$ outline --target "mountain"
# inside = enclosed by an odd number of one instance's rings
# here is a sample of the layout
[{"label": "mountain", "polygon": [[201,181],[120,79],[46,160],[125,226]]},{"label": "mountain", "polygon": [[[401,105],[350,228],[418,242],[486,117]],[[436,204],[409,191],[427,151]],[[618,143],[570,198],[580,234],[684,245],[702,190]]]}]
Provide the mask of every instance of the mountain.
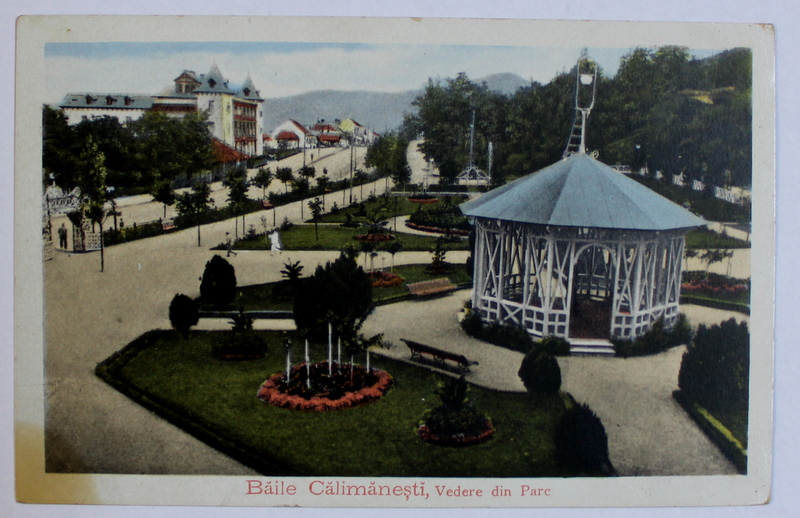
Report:
[{"label": "mountain", "polygon": [[530,86],[530,82],[515,74],[511,73],[501,73],[497,74],[492,74],[476,80],[475,82],[479,84],[486,83],[489,90],[506,95],[512,95],[520,88]]},{"label": "mountain", "polygon": [[265,99],[263,106],[265,131],[269,132],[287,119],[292,119],[304,125],[310,126],[322,119],[328,121],[351,118],[379,134],[398,128],[403,120],[403,114],[407,112],[412,113],[417,110],[411,104],[416,97],[421,94],[421,90],[390,93],[363,91],[345,91],[319,90],[282,98]]}]

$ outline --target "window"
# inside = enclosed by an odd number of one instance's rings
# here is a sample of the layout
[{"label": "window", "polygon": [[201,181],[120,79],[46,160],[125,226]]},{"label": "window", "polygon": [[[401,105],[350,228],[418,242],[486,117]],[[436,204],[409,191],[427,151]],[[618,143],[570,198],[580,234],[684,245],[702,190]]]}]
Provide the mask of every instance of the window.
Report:
[{"label": "window", "polygon": [[245,95],[245,96],[249,96],[250,95],[250,91],[249,88],[245,88],[243,91]]},{"label": "window", "polygon": [[212,78],[211,77],[208,81],[209,86],[212,88],[214,88],[216,84],[216,81]]}]

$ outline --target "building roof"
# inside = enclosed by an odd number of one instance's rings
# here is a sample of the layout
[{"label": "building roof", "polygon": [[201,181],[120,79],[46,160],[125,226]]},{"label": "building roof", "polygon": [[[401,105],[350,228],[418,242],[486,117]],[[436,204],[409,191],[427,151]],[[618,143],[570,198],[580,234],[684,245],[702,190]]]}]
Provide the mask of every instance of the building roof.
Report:
[{"label": "building roof", "polygon": [[255,87],[249,74],[248,74],[245,81],[242,85],[238,90],[237,95],[238,98],[250,100],[259,101],[264,100],[260,97],[260,93]]},{"label": "building roof", "polygon": [[208,73],[197,78],[201,82],[201,86],[194,90],[194,93],[212,93],[235,94],[235,92],[228,87],[228,81],[225,80],[216,64],[214,64]]},{"label": "building roof", "polygon": [[151,109],[153,102],[153,97],[146,95],[141,95],[110,93],[83,92],[66,94],[59,105],[62,108],[96,108],[117,109]]},{"label": "building roof", "polygon": [[219,162],[223,163],[240,162],[248,159],[249,155],[243,153],[228,145],[216,138],[212,138],[212,146],[215,159]]},{"label": "building roof", "polygon": [[704,225],[705,221],[687,210],[604,164],[586,155],[576,154],[534,173],[486,193],[480,197],[461,205],[462,212],[468,216],[545,225],[640,230],[663,230],[689,228]]},{"label": "building roof", "polygon": [[293,132],[289,131],[282,131],[276,136],[276,140],[299,140],[299,138],[297,134]]}]

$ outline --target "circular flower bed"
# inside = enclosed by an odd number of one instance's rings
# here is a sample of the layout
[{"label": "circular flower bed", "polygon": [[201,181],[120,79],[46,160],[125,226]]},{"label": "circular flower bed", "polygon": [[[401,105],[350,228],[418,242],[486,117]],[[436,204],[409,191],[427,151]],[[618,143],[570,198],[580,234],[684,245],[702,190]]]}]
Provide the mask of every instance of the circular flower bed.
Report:
[{"label": "circular flower bed", "polygon": [[319,412],[345,409],[374,402],[381,398],[392,384],[392,376],[381,370],[367,370],[364,366],[333,364],[332,375],[328,375],[328,362],[318,362],[309,365],[311,384],[307,386],[307,371],[305,363],[291,368],[289,384],[286,383],[286,373],[279,373],[272,376],[264,382],[257,393],[257,397],[268,404],[281,408],[296,410]]},{"label": "circular flower bed", "polygon": [[486,442],[494,435],[495,431],[490,420],[486,418],[484,431],[474,435],[465,435],[461,434],[451,435],[439,435],[432,432],[426,424],[419,425],[418,431],[420,438],[425,441],[439,446],[462,447],[476,445]]},{"label": "circular flower bed", "polygon": [[356,241],[377,242],[382,242],[394,240],[396,236],[389,234],[364,234],[362,235],[357,235],[353,237]]},{"label": "circular flower bed", "polygon": [[424,195],[426,196],[421,196],[409,197],[408,200],[411,203],[422,205],[427,205],[439,203],[438,198],[433,197],[429,195]]},{"label": "circular flower bed", "polygon": [[382,271],[374,271],[366,273],[370,279],[373,287],[388,287],[400,285],[406,282],[404,278],[394,273]]},{"label": "circular flower bed", "polygon": [[422,225],[414,223],[410,221],[406,221],[406,226],[413,229],[426,232],[449,235],[454,236],[459,236],[464,237],[469,235],[469,231],[451,228],[444,228]]}]

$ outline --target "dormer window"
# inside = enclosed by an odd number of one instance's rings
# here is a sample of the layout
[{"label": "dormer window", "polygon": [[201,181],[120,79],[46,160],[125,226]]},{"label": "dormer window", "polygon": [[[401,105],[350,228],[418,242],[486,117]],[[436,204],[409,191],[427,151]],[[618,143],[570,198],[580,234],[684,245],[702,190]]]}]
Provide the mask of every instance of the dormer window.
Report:
[{"label": "dormer window", "polygon": [[133,103],[133,99],[128,96],[125,96],[124,98],[124,102],[125,106],[129,106]]},{"label": "dormer window", "polygon": [[245,96],[249,96],[250,94],[250,89],[245,87],[243,91]]},{"label": "dormer window", "polygon": [[110,106],[117,102],[117,101],[118,100],[111,96],[108,96],[104,99],[106,99],[106,104]]},{"label": "dormer window", "polygon": [[216,81],[212,78],[211,77],[208,81],[209,86],[212,88],[214,88],[216,85]]},{"label": "dormer window", "polygon": [[94,98],[90,95],[86,95],[85,98],[86,104],[89,105],[93,104],[97,99]]}]

